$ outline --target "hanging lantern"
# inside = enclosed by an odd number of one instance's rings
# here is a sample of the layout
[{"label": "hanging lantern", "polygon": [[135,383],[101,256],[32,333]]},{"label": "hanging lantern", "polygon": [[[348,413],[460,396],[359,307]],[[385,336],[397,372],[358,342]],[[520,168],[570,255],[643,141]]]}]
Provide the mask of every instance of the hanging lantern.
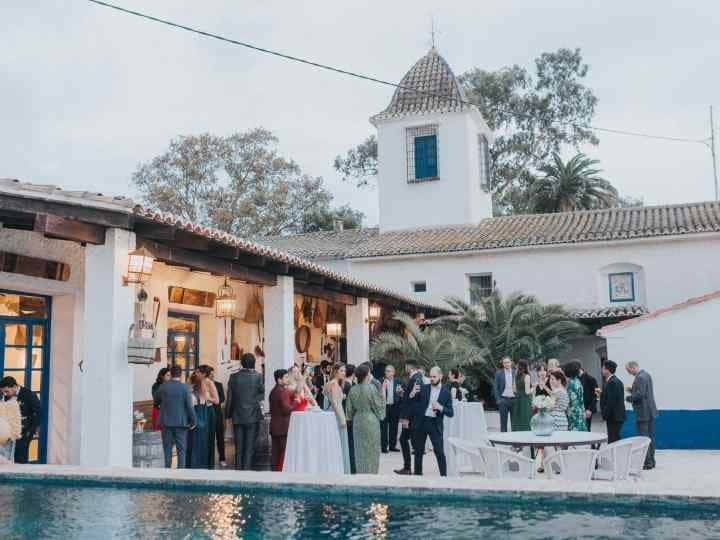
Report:
[{"label": "hanging lantern", "polygon": [[369,306],[368,316],[370,323],[375,323],[380,320],[381,314],[381,306],[377,304],[373,304]]},{"label": "hanging lantern", "polygon": [[326,333],[328,337],[340,337],[342,334],[342,323],[328,323],[326,327]]},{"label": "hanging lantern", "polygon": [[135,283],[143,284],[150,278],[152,271],[154,261],[154,257],[146,248],[142,247],[129,253],[128,258],[128,272],[124,279],[124,284]]},{"label": "hanging lantern", "polygon": [[236,295],[232,287],[229,286],[227,276],[223,285],[218,290],[215,302],[216,310],[216,318],[231,318],[235,313],[237,300]]},{"label": "hanging lantern", "polygon": [[185,350],[186,340],[186,336],[181,334],[174,336],[175,348],[176,352],[184,352]]}]

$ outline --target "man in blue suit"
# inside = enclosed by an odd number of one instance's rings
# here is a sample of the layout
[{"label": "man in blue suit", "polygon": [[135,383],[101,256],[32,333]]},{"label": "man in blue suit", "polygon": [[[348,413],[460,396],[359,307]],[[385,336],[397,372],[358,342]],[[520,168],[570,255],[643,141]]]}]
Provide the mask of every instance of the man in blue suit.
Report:
[{"label": "man in blue suit", "polygon": [[493,386],[496,401],[499,409],[501,432],[507,432],[508,426],[508,416],[515,398],[515,380],[512,368],[513,367],[512,360],[508,357],[502,358],[502,369],[496,372],[494,387]]},{"label": "man in blue suit", "polygon": [[158,391],[161,405],[160,409],[159,422],[162,426],[162,438],[165,462],[167,468],[171,467],[173,444],[177,449],[177,468],[185,468],[188,431],[194,428],[197,421],[193,405],[191,393],[189,387],[180,381],[182,370],[180,366],[175,365],[170,368],[171,380],[161,385]]},{"label": "man in blue suit", "polygon": [[415,410],[417,415],[413,421],[414,432],[413,443],[415,455],[414,475],[422,475],[423,456],[427,437],[430,438],[438,464],[440,475],[447,476],[446,458],[444,453],[443,436],[444,418],[454,416],[451,394],[448,389],[441,385],[443,375],[442,370],[436,366],[430,370],[430,384],[426,384],[421,387],[415,386],[411,392],[410,398],[418,404]]}]

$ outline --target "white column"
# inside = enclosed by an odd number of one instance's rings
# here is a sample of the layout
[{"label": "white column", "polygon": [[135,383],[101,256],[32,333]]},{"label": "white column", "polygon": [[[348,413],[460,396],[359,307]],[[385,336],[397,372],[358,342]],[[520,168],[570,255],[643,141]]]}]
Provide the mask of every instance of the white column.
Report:
[{"label": "white column", "polygon": [[85,249],[85,285],[83,363],[83,371],[80,375],[82,396],[80,436],[80,464],[84,466],[132,466],[132,414],[133,384],[132,369],[127,360],[127,344],[129,327],[133,319],[134,300],[136,292],[135,285],[123,286],[122,279],[127,270],[128,252],[135,247],[135,234],[119,229],[107,229],[105,245],[88,245]]},{"label": "white column", "polygon": [[265,340],[265,391],[266,403],[270,392],[274,386],[274,371],[278,369],[288,369],[294,363],[295,350],[293,312],[294,306],[294,282],[291,276],[278,276],[276,285],[271,287],[267,286],[263,287],[264,320]]},{"label": "white column", "polygon": [[356,366],[369,360],[369,346],[368,299],[358,297],[355,305],[350,305],[346,306],[346,321],[347,353],[348,363],[352,364]]}]

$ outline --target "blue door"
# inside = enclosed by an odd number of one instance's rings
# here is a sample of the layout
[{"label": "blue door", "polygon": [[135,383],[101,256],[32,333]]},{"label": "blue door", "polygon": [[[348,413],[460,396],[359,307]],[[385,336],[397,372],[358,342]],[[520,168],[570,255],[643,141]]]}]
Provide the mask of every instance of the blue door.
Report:
[{"label": "blue door", "polygon": [[0,291],[0,372],[3,377],[11,376],[22,386],[30,389],[39,397],[41,404],[41,418],[38,432],[30,443],[29,452],[29,461],[33,463],[47,463],[47,436],[49,393],[49,371],[50,317],[51,301],[50,297],[31,295],[9,291]]}]

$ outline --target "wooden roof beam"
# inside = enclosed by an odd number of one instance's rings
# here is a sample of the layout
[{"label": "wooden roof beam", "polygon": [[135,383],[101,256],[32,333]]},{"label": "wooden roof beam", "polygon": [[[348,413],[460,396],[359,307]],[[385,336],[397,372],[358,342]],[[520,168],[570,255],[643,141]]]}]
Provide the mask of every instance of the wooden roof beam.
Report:
[{"label": "wooden roof beam", "polygon": [[43,234],[47,237],[73,241],[85,244],[103,245],[105,241],[105,227],[49,214],[38,214],[35,219],[34,230]]}]

